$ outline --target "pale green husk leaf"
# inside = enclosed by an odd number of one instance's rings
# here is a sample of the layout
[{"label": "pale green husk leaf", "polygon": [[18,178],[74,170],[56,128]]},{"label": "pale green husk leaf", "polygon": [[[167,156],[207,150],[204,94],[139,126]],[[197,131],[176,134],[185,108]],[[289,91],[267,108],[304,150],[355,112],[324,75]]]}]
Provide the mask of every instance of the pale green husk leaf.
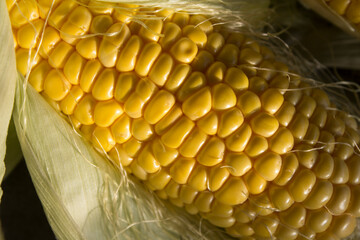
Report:
[{"label": "pale green husk leaf", "polygon": [[[1,114],[0,119],[0,184],[5,172],[4,158],[6,153],[6,147],[12,147],[10,146],[6,146],[6,142],[9,124],[11,117],[13,107],[15,90],[16,79],[17,75],[16,72],[16,68],[15,55],[13,50],[14,44],[13,38],[11,33],[11,29],[5,1],[0,1],[0,40],[1,44],[0,51],[0,111]],[[2,190],[0,188],[0,199],[2,195]]]},{"label": "pale green husk leaf", "polygon": [[359,38],[360,38],[360,32],[355,29],[353,25],[344,18],[338,14],[327,5],[324,0],[299,0],[304,6],[313,10],[323,17],[324,18],[331,22],[335,25],[342,29],[346,32],[350,34]]}]

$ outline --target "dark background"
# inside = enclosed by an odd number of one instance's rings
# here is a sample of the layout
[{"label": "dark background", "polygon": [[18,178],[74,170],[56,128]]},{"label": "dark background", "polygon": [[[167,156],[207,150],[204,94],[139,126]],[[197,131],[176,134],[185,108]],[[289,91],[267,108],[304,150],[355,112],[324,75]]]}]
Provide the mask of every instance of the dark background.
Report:
[{"label": "dark background", "polygon": [[3,180],[2,186],[3,190],[3,194],[0,207],[0,216],[5,240],[23,240],[27,239],[30,240],[34,239],[41,240],[51,240],[56,239],[48,223],[39,199],[38,198],[24,160],[22,160],[11,173],[7,178]]}]

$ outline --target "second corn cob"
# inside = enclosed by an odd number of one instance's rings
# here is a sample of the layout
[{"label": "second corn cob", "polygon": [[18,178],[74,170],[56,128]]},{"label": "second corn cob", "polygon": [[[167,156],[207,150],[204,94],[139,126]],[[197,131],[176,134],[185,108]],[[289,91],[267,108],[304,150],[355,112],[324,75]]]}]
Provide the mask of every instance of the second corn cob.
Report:
[{"label": "second corn cob", "polygon": [[[228,33],[212,26],[212,22],[203,16],[169,10],[145,9],[127,5],[116,5],[112,8],[102,8],[90,2],[86,8],[71,0],[56,1],[44,30],[44,20],[50,8],[46,1],[7,1],[14,31],[18,70],[24,75],[30,70],[29,82],[61,111],[71,119],[73,124],[101,151],[107,152],[115,162],[140,179],[161,197],[193,214],[199,213],[214,225],[225,228],[230,235],[237,237],[292,239],[310,238],[325,239],[346,237],[354,230],[360,207],[359,202],[360,161],[356,147],[359,141],[358,127],[354,118],[341,111],[327,110],[334,107],[324,91],[312,88],[290,72],[285,64],[276,61],[273,53],[253,40],[239,33]],[[132,21],[131,17],[145,15],[150,13],[153,19],[145,20],[143,26]],[[39,46],[39,56],[35,56],[31,70],[28,66],[29,48],[33,54]],[[81,37],[89,33],[105,35]],[[42,45],[37,46],[43,29]],[[131,11],[123,7],[134,7]]]}]

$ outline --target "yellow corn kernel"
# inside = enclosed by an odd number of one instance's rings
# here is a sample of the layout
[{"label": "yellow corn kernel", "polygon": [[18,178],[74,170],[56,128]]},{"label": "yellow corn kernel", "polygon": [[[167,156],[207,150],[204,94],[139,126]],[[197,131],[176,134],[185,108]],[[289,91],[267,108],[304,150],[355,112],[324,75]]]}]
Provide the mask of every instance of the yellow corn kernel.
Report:
[{"label": "yellow corn kernel", "polygon": [[259,96],[254,93],[250,91],[245,91],[244,93],[239,96],[238,97],[237,107],[241,110],[245,117],[246,116],[251,115],[261,109],[261,102]]},{"label": "yellow corn kernel", "polygon": [[41,61],[40,63],[33,68],[29,76],[29,83],[33,86],[36,91],[40,92],[44,90],[44,82],[47,76],[51,69],[51,68],[47,61]]},{"label": "yellow corn kernel", "polygon": [[274,152],[280,154],[284,154],[288,152],[293,148],[294,144],[294,139],[292,133],[286,128],[282,128],[281,126],[276,133],[269,139],[269,149]]},{"label": "yellow corn kernel", "polygon": [[165,88],[170,91],[173,92],[177,90],[181,85],[190,73],[191,72],[191,68],[189,65],[185,64],[178,64],[173,70],[165,84]]},{"label": "yellow corn kernel", "polygon": [[151,151],[150,144],[148,144],[144,147],[143,147],[137,158],[137,161],[140,167],[141,167],[148,173],[155,173],[159,171],[160,169],[160,165],[158,161],[155,158]]},{"label": "yellow corn kernel", "polygon": [[74,111],[74,116],[84,125],[89,125],[94,124],[94,109],[96,104],[96,100],[90,95],[88,94],[84,96],[77,105]]},{"label": "yellow corn kernel", "polygon": [[[257,76],[252,76],[249,80],[249,89],[257,94],[260,94],[268,88],[268,83],[263,77]],[[241,68],[247,75],[255,75],[256,73],[256,69],[250,68],[249,66],[245,66],[244,68],[243,64]],[[252,74],[248,71],[254,71],[254,74]]]},{"label": "yellow corn kernel", "polygon": [[25,24],[38,18],[39,18],[39,14],[37,4],[35,0],[21,0],[16,2],[18,3],[10,10],[9,15],[11,22],[13,27],[18,28]]},{"label": "yellow corn kernel", "polygon": [[69,82],[61,71],[62,70],[52,69],[46,77],[44,81],[44,92],[52,99],[56,101],[59,101],[65,98],[71,88],[71,83]]},{"label": "yellow corn kernel", "polygon": [[183,109],[184,114],[192,120],[196,120],[202,117],[208,113],[211,109],[211,93],[209,88],[207,87],[208,88],[203,88],[198,91],[185,100],[182,106],[182,111]]},{"label": "yellow corn kernel", "polygon": [[289,182],[293,177],[298,168],[299,164],[298,160],[295,154],[293,153],[289,153],[283,156],[282,157],[282,164],[280,172],[276,179],[274,181],[277,185],[282,186],[283,186]]},{"label": "yellow corn kernel", "polygon": [[82,97],[83,97],[84,93],[80,87],[78,86],[73,86],[70,91],[67,95],[60,103],[60,105],[61,111],[67,115],[69,115],[73,114],[74,111],[76,106]]},{"label": "yellow corn kernel", "polygon": [[74,49],[73,48],[71,45],[63,41],[60,41],[55,47],[50,55],[48,60],[50,65],[54,68],[63,68],[66,62],[71,55]]},{"label": "yellow corn kernel", "polygon": [[271,114],[275,114],[279,109],[282,105],[284,101],[283,95],[276,89],[269,88],[262,94],[260,98],[261,100],[262,106],[264,109],[266,111]]},{"label": "yellow corn kernel", "polygon": [[126,44],[124,48],[120,53],[119,57],[116,64],[116,68],[118,71],[125,72],[134,70],[138,54],[140,53],[141,48],[143,44],[141,38],[135,35],[133,35]]},{"label": "yellow corn kernel", "polygon": [[108,128],[99,127],[95,127],[94,131],[92,135],[92,142],[94,146],[94,147],[106,152],[110,151],[115,145],[116,144],[111,133],[110,129]]},{"label": "yellow corn kernel", "polygon": [[200,72],[193,72],[185,81],[182,85],[180,89],[178,91],[176,95],[178,100],[182,102],[189,97],[198,90],[206,84],[206,78],[204,74]]},{"label": "yellow corn kernel", "polygon": [[170,110],[168,114],[155,125],[155,129],[156,133],[162,135],[172,124],[176,122],[176,120],[180,118],[182,115],[182,111],[180,107],[176,104],[175,104],[173,108]]},{"label": "yellow corn kernel", "polygon": [[330,227],[329,231],[334,233],[337,237],[342,238],[349,236],[354,230],[356,226],[356,221],[355,217],[348,215],[341,215],[339,216],[334,216],[333,219],[332,223]]},{"label": "yellow corn kernel", "polygon": [[159,43],[162,47],[164,50],[168,50],[180,37],[181,35],[181,31],[180,27],[176,24],[172,22],[166,22],[164,26],[163,33],[164,37],[160,38]]},{"label": "yellow corn kernel", "polygon": [[169,182],[170,182],[171,178],[171,177],[167,171],[163,169],[162,169],[156,173],[152,174],[149,175],[149,184],[156,190],[160,190],[164,189]]},{"label": "yellow corn kernel", "polygon": [[247,187],[250,194],[259,194],[263,192],[267,186],[267,181],[256,172],[257,171],[252,170],[247,173],[243,177]]},{"label": "yellow corn kernel", "polygon": [[[194,189],[198,191],[205,191],[207,188],[207,172],[205,167],[201,165],[196,165],[189,178],[188,185]],[[204,207],[202,206],[197,206],[198,209],[203,212],[205,212],[201,210]],[[208,209],[208,207],[205,208]]]},{"label": "yellow corn kernel", "polygon": [[281,157],[277,154],[269,152],[267,152],[259,158],[255,160],[254,167],[254,168],[265,180],[269,181],[273,181],[278,175],[281,169],[282,161]]},{"label": "yellow corn kernel", "polygon": [[169,54],[165,53],[164,53],[159,56],[159,57],[154,64],[154,65],[151,69],[149,74],[149,78],[158,86],[163,86],[166,82],[169,76],[174,64],[174,62],[172,58]]},{"label": "yellow corn kernel", "polygon": [[303,203],[304,206],[308,209],[318,209],[326,205],[329,201],[330,200],[333,193],[333,185],[328,181],[317,181],[312,191],[307,198]]},{"label": "yellow corn kernel", "polygon": [[65,0],[63,1],[54,9],[49,18],[49,25],[55,28],[55,29],[59,29],[63,25],[66,20],[69,13],[71,13],[74,8],[78,6],[79,5],[75,2],[71,0]]},{"label": "yellow corn kernel", "polygon": [[302,206],[299,204],[295,203],[288,209],[284,211],[279,214],[279,219],[280,217],[281,221],[285,223],[292,228],[298,229],[305,225],[306,215],[306,209]]},{"label": "yellow corn kernel", "polygon": [[139,179],[145,181],[143,180],[147,180],[148,176],[148,173],[140,166],[136,160],[135,160],[131,163],[130,167],[132,174],[133,174]]},{"label": "yellow corn kernel", "polygon": [[301,202],[305,200],[307,198],[314,186],[316,181],[316,177],[314,173],[311,170],[307,169],[302,169],[294,178],[292,182],[291,182],[289,186],[289,190],[293,197],[296,202]]},{"label": "yellow corn kernel", "polygon": [[132,137],[129,140],[123,144],[124,149],[130,157],[134,157],[137,156],[138,153],[142,146],[142,142]]},{"label": "yellow corn kernel", "polygon": [[195,124],[190,120],[186,117],[183,116],[161,137],[162,140],[165,145],[172,148],[178,148],[184,140],[186,136],[190,133]]},{"label": "yellow corn kernel", "polygon": [[228,136],[238,129],[242,124],[244,120],[244,118],[240,110],[236,108],[232,108],[225,111],[221,114],[220,119],[217,135],[222,138],[224,138]]},{"label": "yellow corn kernel", "polygon": [[211,168],[211,169],[208,180],[208,189],[214,192],[220,189],[230,176],[230,172],[225,168],[222,168],[222,167],[218,165],[217,167]]},{"label": "yellow corn kernel", "polygon": [[199,48],[203,48],[205,45],[207,41],[207,35],[199,28],[192,25],[187,25],[182,29],[183,35],[187,37],[195,43]]},{"label": "yellow corn kernel", "polygon": [[109,100],[113,98],[113,94],[115,86],[116,76],[117,73],[112,69],[106,69],[100,73],[95,82],[92,89],[92,94],[95,99],[101,101]]},{"label": "yellow corn kernel", "polygon": [[113,123],[111,127],[112,135],[113,135],[116,142],[119,143],[123,143],[125,142],[132,136],[130,130],[130,126],[131,122],[129,117],[125,114],[123,114]]},{"label": "yellow corn kernel", "polygon": [[[33,48],[32,50],[19,48],[19,49],[16,50],[16,63],[18,71],[23,75],[27,74],[30,69],[40,62],[41,58],[37,55],[35,55],[35,51]],[[31,53],[29,52],[30,50],[31,52]],[[30,62],[30,67],[29,65]],[[29,58],[30,56],[30,60]]]},{"label": "yellow corn kernel", "polygon": [[[243,125],[225,140],[226,146],[229,150],[236,152],[242,152],[247,146],[249,142],[252,135],[252,131],[250,126],[248,124],[244,123]],[[254,150],[252,146],[249,147],[247,151],[253,152]]]},{"label": "yellow corn kernel", "polygon": [[107,34],[109,34],[109,36],[104,36],[104,37],[100,44],[98,56],[101,63],[106,67],[114,67],[116,64],[119,48],[123,46],[130,37],[130,31],[127,25],[122,23],[115,23],[108,29]]},{"label": "yellow corn kernel", "polygon": [[60,40],[60,36],[57,30],[49,26],[48,25],[45,29],[42,41],[40,48],[39,53],[42,58],[47,59],[51,52],[55,46]]},{"label": "yellow corn kernel", "polygon": [[165,166],[165,167],[172,163],[178,156],[178,152],[176,149],[165,146],[163,142],[158,138],[155,138],[152,143],[152,150],[155,157],[159,162],[161,166]]},{"label": "yellow corn kernel", "polygon": [[116,84],[114,92],[114,98],[118,101],[122,103],[127,99],[132,91],[135,87],[138,80],[138,77],[133,73],[121,73],[118,78]]},{"label": "yellow corn kernel", "polygon": [[317,233],[323,232],[328,229],[328,228],[330,225],[332,220],[332,216],[325,208],[321,208],[321,209],[310,211],[307,214],[307,218],[306,225],[313,231]]},{"label": "yellow corn kernel", "polygon": [[250,48],[244,48],[240,51],[239,58],[239,62],[244,64],[257,65],[262,61],[262,55],[259,53]]},{"label": "yellow corn kernel", "polygon": [[212,91],[212,105],[214,109],[218,110],[222,110],[230,108],[236,105],[237,100],[236,96],[234,92],[228,85],[223,83],[220,83],[213,86]]},{"label": "yellow corn kernel", "polygon": [[209,35],[207,40],[206,47],[205,47],[211,54],[215,55],[221,50],[225,43],[225,39],[224,38],[220,33],[214,32]]},{"label": "yellow corn kernel", "polygon": [[179,157],[170,168],[170,174],[172,178],[176,183],[180,184],[184,184],[187,182],[190,175],[195,165],[195,159],[191,158],[185,158]]},{"label": "yellow corn kernel", "polygon": [[230,178],[229,180],[225,182],[225,183],[221,189],[215,193],[215,198],[220,202],[224,204],[231,205],[235,205],[240,204],[246,201],[249,193],[247,188],[244,182],[241,178]]},{"label": "yellow corn kernel", "polygon": [[358,9],[359,11],[360,6],[360,2],[356,0],[351,1],[351,2],[346,10],[345,16],[350,22],[355,23],[355,24],[360,23],[360,15]]},{"label": "yellow corn kernel", "polygon": [[337,159],[335,157],[334,162],[334,170],[332,175],[330,179],[332,183],[339,184],[343,184],[348,182],[349,176],[349,170],[346,164],[343,160]]},{"label": "yellow corn kernel", "polygon": [[67,21],[62,25],[60,35],[63,40],[70,44],[75,44],[73,43],[77,42],[79,36],[83,35],[89,30],[92,19],[92,16],[90,12],[87,8],[83,6],[79,6],[73,10],[67,18]]},{"label": "yellow corn kernel", "polygon": [[274,185],[271,185],[269,189],[269,196],[276,210],[283,211],[287,209],[294,203],[294,199],[293,198],[290,194],[285,188]]},{"label": "yellow corn kernel", "polygon": [[122,115],[123,111],[122,107],[114,100],[109,100],[107,101],[103,101],[96,104],[94,111],[94,120],[95,124],[101,127],[109,127],[116,119]]},{"label": "yellow corn kernel", "polygon": [[82,73],[80,77],[80,85],[84,92],[89,92],[91,91],[96,78],[102,69],[102,67],[101,63],[97,60],[89,60],[85,65]]},{"label": "yellow corn kernel", "polygon": [[242,70],[238,68],[232,67],[227,70],[224,80],[227,83],[234,89],[240,91],[247,89],[249,85],[249,81],[248,78]]},{"label": "yellow corn kernel", "polygon": [[144,24],[146,27],[142,26],[139,32],[139,36],[145,40],[146,41],[152,41],[157,42],[159,39],[160,35],[162,31],[163,25],[163,21],[159,19],[155,19],[151,20],[146,20],[145,19]]},{"label": "yellow corn kernel", "polygon": [[226,67],[222,62],[216,62],[212,63],[210,67],[207,69],[206,74],[207,79],[209,84],[215,84],[223,81],[227,68]]},{"label": "yellow corn kernel", "polygon": [[228,67],[232,67],[236,65],[237,65],[238,61],[239,49],[236,45],[230,44],[225,44],[224,46],[219,53],[218,57],[217,55],[217,60],[222,62]]},{"label": "yellow corn kernel", "polygon": [[88,59],[95,59],[97,56],[100,43],[100,39],[96,37],[90,37],[82,39],[76,44],[76,49],[77,51],[83,58]]},{"label": "yellow corn kernel", "polygon": [[113,26],[113,19],[108,15],[97,15],[99,16],[95,16],[92,21],[90,27],[90,33],[95,33],[93,34],[100,33],[104,33],[109,29],[112,24]]},{"label": "yellow corn kernel", "polygon": [[204,50],[201,50],[194,59],[191,65],[194,71],[204,71],[214,62],[214,58],[213,55],[208,52]]},{"label": "yellow corn kernel", "polygon": [[201,164],[205,166],[213,166],[219,163],[223,160],[225,152],[225,145],[223,141],[220,138],[216,137],[211,137],[210,139],[204,146],[200,152],[197,157],[197,161]]},{"label": "yellow corn kernel", "polygon": [[158,44],[153,42],[149,42],[151,43],[146,44],[140,54],[137,62],[135,67],[135,71],[139,76],[143,77],[147,76],[152,66],[160,54],[161,52],[161,46]]},{"label": "yellow corn kernel", "polygon": [[34,21],[19,28],[17,32],[18,45],[23,48],[35,48],[37,44],[38,38],[41,33],[42,29],[44,25],[44,21],[42,19],[38,19]]},{"label": "yellow corn kernel", "polygon": [[138,118],[133,120],[131,128],[131,132],[134,137],[140,141],[143,141],[148,139],[152,136],[153,132],[153,127],[142,118]]},{"label": "yellow corn kernel", "polygon": [[211,211],[211,206],[214,200],[214,194],[208,191],[202,191],[204,192],[199,192],[199,193],[196,199],[195,198],[194,206],[201,212],[206,213]]},{"label": "yellow corn kernel", "polygon": [[182,63],[191,63],[194,59],[197,54],[198,50],[197,46],[193,41],[188,38],[181,38],[171,47],[170,52],[173,57],[178,61]]},{"label": "yellow corn kernel", "polygon": [[279,124],[276,118],[269,114],[262,112],[261,112],[251,119],[250,124],[254,133],[256,133],[260,135],[265,137],[269,137],[273,135],[278,129],[279,128]]},{"label": "yellow corn kernel", "polygon": [[78,85],[80,80],[80,75],[85,65],[85,60],[76,52],[74,52],[69,58],[65,64],[64,67],[64,74],[71,84],[76,85]]}]

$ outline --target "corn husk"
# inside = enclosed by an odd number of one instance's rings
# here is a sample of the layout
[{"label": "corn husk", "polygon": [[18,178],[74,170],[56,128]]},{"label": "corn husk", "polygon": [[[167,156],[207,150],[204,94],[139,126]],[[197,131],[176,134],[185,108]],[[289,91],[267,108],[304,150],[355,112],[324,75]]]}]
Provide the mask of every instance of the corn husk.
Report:
[{"label": "corn husk", "polygon": [[[141,239],[145,238],[154,239],[231,239],[221,230],[213,227],[199,217],[189,216],[181,209],[176,208],[165,202],[160,200],[140,183],[127,174],[123,169],[114,167],[104,156],[94,150],[88,142],[72,128],[67,119],[60,115],[29,85],[24,77],[19,74],[17,78],[14,111],[13,115],[17,133],[29,172],[50,224],[55,234],[58,239]],[[189,1],[170,1],[160,1],[159,5],[174,6],[181,10],[189,10],[218,16],[223,15],[232,17],[222,19],[240,23],[237,27],[246,25],[255,28],[257,22],[265,22],[262,17],[255,17],[260,13],[265,15],[269,2],[268,0],[261,0],[257,8],[250,11],[254,4],[251,0],[235,1],[219,1],[213,0],[208,3]],[[231,8],[232,4],[242,6],[237,10]],[[144,4],[151,1],[139,1]],[[247,19],[246,23],[239,20]],[[7,34],[11,35],[9,27]],[[12,46],[7,49],[12,51]]]},{"label": "corn husk", "polygon": [[359,38],[360,38],[360,32],[349,22],[344,18],[338,14],[328,6],[325,2],[325,0],[299,0],[304,6],[313,10],[323,17],[324,18],[331,22],[335,25],[340,28],[344,31],[350,34]]},{"label": "corn husk", "polygon": [[[314,12],[301,7],[296,0],[289,0],[285,2],[280,0],[272,0],[275,13],[271,20],[273,28],[280,33],[280,37],[288,44],[290,48],[295,48],[299,47],[298,42],[303,47],[323,65],[330,68],[336,68],[352,70],[360,70],[360,39],[343,31],[323,18]],[[286,32],[291,34],[284,34],[282,29],[286,29]]]},{"label": "corn husk", "polygon": [[[8,16],[7,9],[5,1],[0,1],[0,40],[2,44],[0,51],[0,73],[1,71],[0,80],[0,111],[1,115],[0,120],[0,184],[5,173],[5,169],[4,160],[6,152],[6,147],[11,148],[11,146],[6,146],[6,142],[9,124],[11,117],[13,107],[15,90],[16,78],[17,77],[16,68],[15,55],[13,49],[14,44],[11,32],[10,22]],[[2,190],[0,188],[0,199],[2,195]]]}]

